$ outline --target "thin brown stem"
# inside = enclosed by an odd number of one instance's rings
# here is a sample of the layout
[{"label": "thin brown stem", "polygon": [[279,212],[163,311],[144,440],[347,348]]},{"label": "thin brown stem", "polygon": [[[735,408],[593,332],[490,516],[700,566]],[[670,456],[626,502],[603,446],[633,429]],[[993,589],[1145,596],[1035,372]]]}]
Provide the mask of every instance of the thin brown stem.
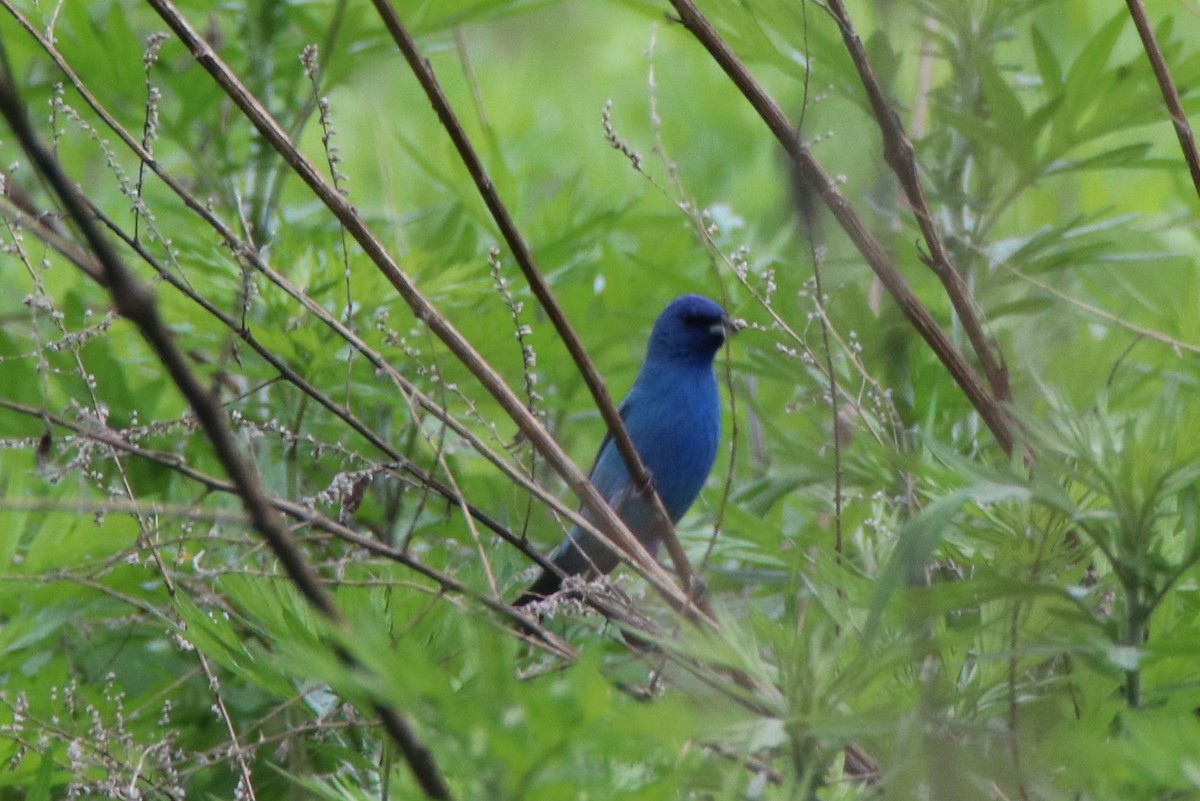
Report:
[{"label": "thin brown stem", "polygon": [[[830,341],[831,322],[828,313],[821,275],[821,265],[825,248],[817,245],[817,230],[815,214],[805,213],[801,192],[795,192],[797,217],[803,224],[809,246],[813,269],[814,300],[818,314],[826,371],[828,376],[834,479],[834,550],[837,562],[840,566],[843,554],[843,523],[842,518],[843,496],[841,411],[839,404],[839,389]],[[804,77],[800,119],[796,127],[798,133],[804,130],[804,122],[809,106],[809,97],[811,70],[806,66]],[[808,3],[802,5],[804,26],[804,47],[808,51]],[[839,587],[838,592],[841,598],[843,590]]]},{"label": "thin brown stem", "polygon": [[1142,0],[1125,0],[1157,80],[1189,170],[1194,187],[1200,197],[1200,152],[1197,148],[1196,139],[1183,108],[1180,96],[1172,78],[1156,38],[1147,18]]},{"label": "thin brown stem", "polygon": [[[834,480],[834,551],[840,566],[843,553],[843,526],[842,522],[843,492],[842,444],[844,423],[841,418],[838,384],[829,337],[830,322],[828,318],[821,278],[821,260],[819,250],[814,244],[811,249],[813,264],[815,303],[817,307],[825,361],[829,382],[829,397],[831,420],[831,443],[833,456]],[[813,232],[810,226],[810,238]]]}]

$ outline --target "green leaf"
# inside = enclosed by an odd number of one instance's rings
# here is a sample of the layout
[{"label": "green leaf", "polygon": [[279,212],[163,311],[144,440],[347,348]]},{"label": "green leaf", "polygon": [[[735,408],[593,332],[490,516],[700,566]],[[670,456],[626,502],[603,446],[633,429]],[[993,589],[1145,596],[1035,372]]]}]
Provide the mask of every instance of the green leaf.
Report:
[{"label": "green leaf", "polygon": [[1060,113],[1054,119],[1051,152],[1057,152],[1065,145],[1073,142],[1075,133],[1082,123],[1084,115],[1094,104],[1100,102],[1105,92],[1110,89],[1108,82],[1100,78],[1118,39],[1128,23],[1128,13],[1123,9],[1114,14],[1090,39],[1068,69],[1063,88],[1064,101]]},{"label": "green leaf", "polygon": [[25,797],[26,801],[50,801],[54,775],[56,767],[52,753],[43,753],[39,760],[37,771],[32,784],[28,787],[28,791]]},{"label": "green leaf", "polygon": [[1062,173],[1101,169],[1128,168],[1142,168],[1146,166],[1145,155],[1150,152],[1151,147],[1149,143],[1136,143],[1117,147],[1096,155],[1077,160],[1059,160],[1047,165],[1043,171],[1046,176]]},{"label": "green leaf", "polygon": [[947,529],[969,498],[967,491],[958,491],[946,497],[936,500],[903,526],[897,534],[897,545],[876,581],[862,635],[864,641],[869,643],[876,635],[886,607],[894,594],[903,586],[919,583],[933,553],[941,542]]},{"label": "green leaf", "polygon": [[1031,40],[1039,73],[1042,79],[1043,87],[1050,96],[1056,95],[1060,89],[1064,79],[1061,64],[1055,54],[1052,46],[1038,25],[1034,24],[1030,27],[1031,35]]},{"label": "green leaf", "polygon": [[981,67],[980,74],[981,84],[988,106],[993,125],[1003,133],[1006,144],[1006,149],[1024,176],[1033,176],[1035,169],[1034,131],[1030,128],[1024,109],[1017,96],[993,64],[985,62]]}]

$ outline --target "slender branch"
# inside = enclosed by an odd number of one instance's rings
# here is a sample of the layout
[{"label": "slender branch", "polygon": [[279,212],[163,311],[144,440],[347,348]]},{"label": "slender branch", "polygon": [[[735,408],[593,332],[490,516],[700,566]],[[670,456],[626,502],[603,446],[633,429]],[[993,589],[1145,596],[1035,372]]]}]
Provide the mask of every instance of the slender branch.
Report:
[{"label": "slender branch", "polygon": [[954,265],[936,226],[918,173],[913,146],[898,115],[892,110],[872,69],[863,43],[853,27],[847,11],[841,0],[827,0],[826,8],[837,24],[866,91],[883,138],[885,160],[897,176],[920,229],[929,252],[924,260],[943,284],[995,398],[1002,402],[1012,400],[1006,368],[997,359],[993,351],[994,345],[984,331],[977,309],[961,275]]},{"label": "slender branch", "polygon": [[[417,50],[415,43],[388,0],[373,0],[376,9],[411,69],[416,76],[453,143],[530,287],[574,361],[588,388],[622,457],[637,490],[649,502],[654,518],[655,533],[664,543],[684,589],[690,597],[693,593],[694,573],[661,500],[653,485],[653,478],[642,461],[600,376],[545,280],[532,252],[523,238],[441,88],[431,65]],[[702,598],[696,602],[710,614]]]},{"label": "slender branch", "polygon": [[[52,189],[100,265],[116,310],[138,329],[192,409],[237,492],[254,529],[263,536],[293,583],[316,610],[339,627],[345,623],[328,593],[303,558],[274,508],[268,502],[259,477],[242,456],[232,431],[218,404],[194,375],[160,315],[151,289],[128,270],[90,217],[88,205],[54,159],[36,139],[9,74],[0,72],[0,110],[24,151]],[[394,709],[379,702],[375,705],[383,725],[403,752],[419,784],[430,798],[447,799],[452,797],[431,754]]]},{"label": "slender branch", "polygon": [[908,285],[884,249],[836,186],[834,181],[799,138],[779,105],[764,90],[691,0],[670,0],[685,28],[695,36],[729,77],[760,116],[791,158],[809,185],[815,189],[910,322],[952,376],[1005,452],[1010,454],[1015,444],[1015,424],[998,399],[992,395]]},{"label": "slender branch", "polygon": [[1196,139],[1183,108],[1180,96],[1173,81],[1161,50],[1147,18],[1142,0],[1125,0],[1130,12],[1159,85],[1166,106],[1169,113],[1195,188],[1200,197],[1200,152],[1197,148]]},{"label": "slender branch", "polygon": [[808,227],[813,267],[814,302],[817,311],[822,339],[824,360],[829,380],[829,400],[831,420],[831,444],[833,457],[834,489],[834,550],[839,566],[843,555],[843,474],[842,455],[844,428],[839,401],[839,390],[836,371],[834,366],[829,333],[831,325],[827,312],[821,277],[821,250],[816,245],[812,235],[812,227],[808,217],[804,217]]},{"label": "slender branch", "polygon": [[[657,25],[652,29],[648,50],[647,88],[650,102],[649,121],[654,134],[654,153],[658,156],[677,195],[673,197],[645,170],[639,158],[626,148],[612,128],[610,117],[611,101],[607,101],[602,118],[606,138],[611,146],[626,156],[631,167],[683,211],[702,244],[706,246],[714,276],[721,282],[724,306],[729,307],[728,292],[722,280],[718,259],[724,256],[711,240],[708,229],[694,203],[690,202],[676,165],[667,150],[662,135],[662,122],[658,107],[658,92],[655,71],[655,53],[657,45]],[[710,535],[698,567],[699,575],[704,576],[721,531],[732,490],[739,441],[737,396],[734,390],[732,360],[730,354],[730,344],[727,338],[724,348],[725,356],[723,363],[730,404],[729,458],[723,486]],[[700,594],[699,603],[707,603],[706,598]],[[694,587],[695,596],[703,587]]]},{"label": "slender branch", "polygon": [[101,267],[92,255],[61,233],[45,223],[41,215],[12,202],[12,198],[7,195],[0,195],[0,202],[7,204],[0,212],[9,222],[32,232],[37,236],[39,241],[48,246],[79,269],[100,286],[106,288],[105,277]]},{"label": "slender branch", "polygon": [[[325,35],[317,50],[317,60],[313,82],[318,86],[324,84],[327,70],[339,35],[345,22],[346,10],[349,0],[337,0],[326,24]],[[289,136],[295,139],[301,135],[312,115],[318,109],[320,94],[313,90],[295,114],[288,128]],[[264,213],[268,213],[277,208],[284,183],[280,178],[280,173],[287,167],[283,160],[273,160],[266,180],[269,187],[269,196],[263,206]],[[273,232],[269,230],[261,230],[252,232],[263,241],[271,241]],[[298,91],[297,81],[293,78],[289,87],[282,96],[289,97],[294,96],[290,91]]]},{"label": "slender branch", "polygon": [[680,610],[687,608],[687,597],[633,535],[534,415],[525,406],[497,372],[415,286],[345,198],[321,176],[315,167],[296,147],[276,121],[169,0],[147,0],[190,51],[193,57],[213,78],[273,148],[286,160],[291,168],[337,218],[422,323],[428,326],[513,420],[525,436],[580,499],[595,523],[590,527],[607,547],[626,556],[671,605]]}]

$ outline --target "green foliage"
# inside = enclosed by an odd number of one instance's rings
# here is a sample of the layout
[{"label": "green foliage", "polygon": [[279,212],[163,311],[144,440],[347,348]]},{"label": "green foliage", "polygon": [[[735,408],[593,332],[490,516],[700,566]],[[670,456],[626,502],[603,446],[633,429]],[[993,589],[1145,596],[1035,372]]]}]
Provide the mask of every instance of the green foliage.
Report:
[{"label": "green foliage", "polygon": [[[339,628],[313,612],[245,521],[209,444],[143,339],[57,245],[79,241],[6,129],[0,140],[5,176],[0,345],[0,753],[0,800],[74,797],[398,799],[420,797],[417,782],[372,712],[381,703],[399,710],[460,799],[1200,799],[1200,597],[1199,204],[1147,58],[1124,9],[1096,0],[923,0],[848,5],[883,90],[911,136],[935,222],[1005,362],[1021,444],[1006,456],[940,362],[913,330],[830,214],[799,225],[783,155],[747,102],[662,2],[396,1],[560,303],[615,397],[631,384],[651,319],[673,295],[692,290],[720,298],[748,327],[717,366],[726,394],[726,445],[708,488],[677,533],[704,578],[719,626],[691,626],[626,570],[614,579],[646,620],[636,635],[572,601],[555,606],[544,623],[567,647],[530,643],[500,611],[529,579],[529,559],[494,533],[490,520],[542,551],[560,539],[565,521],[495,465],[498,461],[562,498],[566,488],[467,369],[449,353],[188,52],[147,5],[127,1],[2,3],[0,42],[36,128],[100,214],[127,264],[151,282],[174,337],[224,409],[271,497],[291,501],[293,533],[348,622]],[[334,179],[401,267],[585,468],[603,432],[585,385],[526,284],[436,115],[369,4],[337,1],[188,3],[181,10],[320,170]],[[782,107],[956,347],[970,349],[882,149],[878,124],[840,32],[820,3],[707,0],[701,10]],[[1194,12],[1185,4],[1150,9],[1159,43],[1193,121],[1200,112]],[[151,151],[162,176],[140,163],[130,142]],[[458,493],[489,519],[460,513]],[[378,546],[348,540],[339,523]]]}]

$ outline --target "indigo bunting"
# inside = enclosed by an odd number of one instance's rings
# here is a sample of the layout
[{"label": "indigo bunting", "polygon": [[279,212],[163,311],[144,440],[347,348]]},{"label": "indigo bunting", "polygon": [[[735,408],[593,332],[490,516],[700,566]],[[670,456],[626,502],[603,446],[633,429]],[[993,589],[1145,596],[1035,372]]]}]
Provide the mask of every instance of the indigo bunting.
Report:
[{"label": "indigo bunting", "polygon": [[[643,364],[619,411],[631,439],[651,478],[673,524],[691,507],[711,471],[719,444],[721,420],[719,394],[713,367],[714,356],[734,328],[721,306],[707,298],[692,294],[680,296],[666,306],[654,323]],[[631,484],[629,471],[611,435],[605,435],[589,478],[602,498],[614,508],[633,534],[653,554],[658,548],[650,505]],[[618,556],[592,535],[574,527],[548,558],[565,575],[608,574],[619,562]],[[558,591],[563,580],[556,572],[545,570],[513,606],[522,606]]]}]

